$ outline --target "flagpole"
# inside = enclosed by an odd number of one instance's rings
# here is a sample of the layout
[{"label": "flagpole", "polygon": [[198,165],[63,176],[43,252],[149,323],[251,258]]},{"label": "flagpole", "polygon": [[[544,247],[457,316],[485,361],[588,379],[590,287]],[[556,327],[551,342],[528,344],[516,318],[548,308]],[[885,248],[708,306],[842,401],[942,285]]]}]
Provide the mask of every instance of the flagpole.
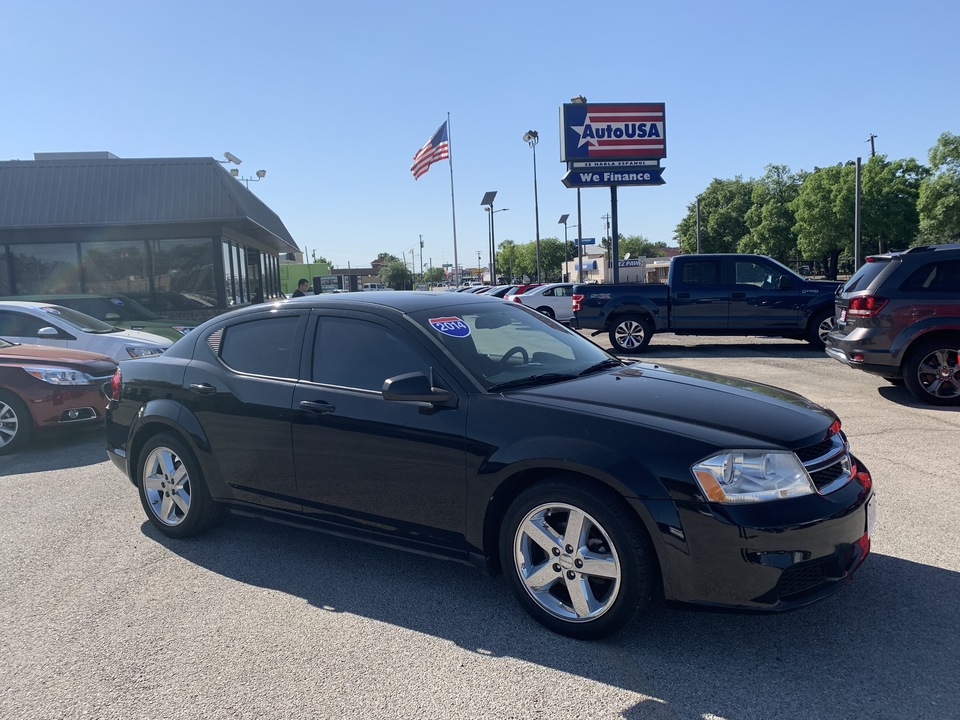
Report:
[{"label": "flagpole", "polygon": [[450,123],[450,114],[448,111],[447,118],[447,129],[449,149],[449,158],[448,156],[450,170],[451,192],[452,221],[453,225],[454,270],[453,274],[458,288],[461,282],[458,258],[455,206],[454,187],[452,156],[452,133]]}]

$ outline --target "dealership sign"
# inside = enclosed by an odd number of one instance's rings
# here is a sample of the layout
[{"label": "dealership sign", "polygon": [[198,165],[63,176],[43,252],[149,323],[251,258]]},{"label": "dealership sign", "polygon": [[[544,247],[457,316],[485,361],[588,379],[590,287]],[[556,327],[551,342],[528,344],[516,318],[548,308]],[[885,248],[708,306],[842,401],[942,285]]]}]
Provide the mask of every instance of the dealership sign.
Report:
[{"label": "dealership sign", "polygon": [[666,157],[665,103],[609,103],[605,104],[569,103],[561,106],[561,162],[573,163],[583,161],[612,160],[658,160]]},{"label": "dealership sign", "polygon": [[662,172],[664,168],[654,166],[648,167],[617,166],[600,169],[573,169],[567,172],[562,181],[567,188],[577,188],[607,186],[663,185]]}]

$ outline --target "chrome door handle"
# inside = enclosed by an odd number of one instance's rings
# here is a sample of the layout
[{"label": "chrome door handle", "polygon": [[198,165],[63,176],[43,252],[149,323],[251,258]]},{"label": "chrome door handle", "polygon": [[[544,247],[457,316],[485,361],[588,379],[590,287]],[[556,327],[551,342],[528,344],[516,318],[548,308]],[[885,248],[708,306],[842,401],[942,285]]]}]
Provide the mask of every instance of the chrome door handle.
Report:
[{"label": "chrome door handle", "polygon": [[206,383],[191,383],[188,387],[189,391],[202,395],[214,395],[217,391],[215,387]]},{"label": "chrome door handle", "polygon": [[318,414],[327,414],[335,411],[335,406],[330,403],[322,401],[300,401],[300,408]]}]

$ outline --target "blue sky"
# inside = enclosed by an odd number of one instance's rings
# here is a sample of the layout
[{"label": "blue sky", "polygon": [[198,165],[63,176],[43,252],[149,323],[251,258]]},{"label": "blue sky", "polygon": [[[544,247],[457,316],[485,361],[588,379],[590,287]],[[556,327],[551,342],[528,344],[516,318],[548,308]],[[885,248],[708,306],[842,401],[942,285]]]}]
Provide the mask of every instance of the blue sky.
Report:
[{"label": "blue sky", "polygon": [[[541,135],[536,152],[541,237],[563,237],[562,213],[576,220],[576,192],[560,184],[566,167],[559,161],[559,106],[578,94],[594,102],[663,102],[666,106],[667,155],[662,186],[619,189],[619,232],[674,244],[673,232],[692,201],[715,178],[760,177],[769,163],[802,171],[868,156],[873,132],[878,153],[927,161],[927,152],[942,132],[960,133],[956,32],[960,25],[960,4],[945,1],[667,2],[378,2],[312,3],[246,1],[82,2],[7,0],[0,7],[3,115],[0,159],[32,159],[34,152],[107,150],[121,157],[222,157],[227,150],[242,159],[241,177],[266,169],[266,179],[248,186],[279,215],[299,245],[340,265],[365,266],[381,251],[400,256],[424,238],[424,263],[452,263],[454,254],[450,172],[444,161],[415,182],[409,170],[413,155],[450,113],[458,258],[465,267],[487,262],[488,224],[480,201],[485,191],[497,190],[496,239],[526,243],[536,237],[532,152],[521,136],[531,128]],[[583,236],[601,237],[611,200],[607,188],[582,191]]]}]

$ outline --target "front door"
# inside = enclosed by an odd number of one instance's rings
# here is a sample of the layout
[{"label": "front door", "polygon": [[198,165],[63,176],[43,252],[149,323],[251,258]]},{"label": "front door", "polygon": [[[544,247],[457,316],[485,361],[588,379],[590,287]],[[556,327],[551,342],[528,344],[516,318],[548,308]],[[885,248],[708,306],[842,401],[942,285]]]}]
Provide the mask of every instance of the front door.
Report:
[{"label": "front door", "polygon": [[380,392],[386,378],[417,371],[433,376],[433,384],[457,392],[456,386],[419,339],[406,328],[364,313],[345,312],[317,316],[305,342],[313,342],[309,371],[295,390],[293,438],[298,484],[305,510],[328,522],[385,534],[398,541],[414,545],[455,547],[462,545],[465,505],[465,451],[466,399],[455,408],[428,409],[417,403],[386,401]]}]

